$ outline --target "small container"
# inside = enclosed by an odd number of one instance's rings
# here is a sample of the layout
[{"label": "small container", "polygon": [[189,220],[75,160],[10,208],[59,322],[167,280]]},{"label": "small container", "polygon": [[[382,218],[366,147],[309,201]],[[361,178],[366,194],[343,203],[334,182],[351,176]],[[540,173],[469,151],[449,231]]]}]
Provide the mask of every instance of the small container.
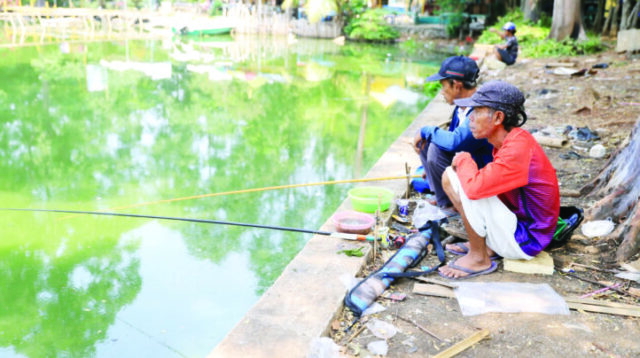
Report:
[{"label": "small container", "polygon": [[356,211],[368,213],[375,213],[379,207],[381,212],[388,209],[393,198],[394,194],[391,190],[382,187],[366,186],[350,189],[347,196],[350,198],[352,206]]},{"label": "small container", "polygon": [[388,232],[389,234],[389,228],[385,226],[378,228],[378,238],[380,239],[381,247],[387,249],[385,248],[389,248],[390,244],[389,237]]},{"label": "small container", "polygon": [[402,217],[406,217],[408,214],[409,199],[399,199],[396,201],[398,209],[398,214]]}]

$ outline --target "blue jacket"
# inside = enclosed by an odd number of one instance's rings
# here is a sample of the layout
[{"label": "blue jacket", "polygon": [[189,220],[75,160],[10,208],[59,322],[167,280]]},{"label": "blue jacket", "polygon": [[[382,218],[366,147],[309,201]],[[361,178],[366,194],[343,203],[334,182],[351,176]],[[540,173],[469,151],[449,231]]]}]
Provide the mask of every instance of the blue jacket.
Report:
[{"label": "blue jacket", "polygon": [[469,127],[469,115],[473,109],[470,110],[462,121],[458,118],[458,106],[456,106],[453,112],[451,123],[448,130],[444,130],[434,126],[426,126],[421,129],[422,139],[437,145],[440,149],[450,152],[469,152],[477,164],[480,169],[493,160],[492,152],[493,146],[485,139],[479,140],[474,138]]}]

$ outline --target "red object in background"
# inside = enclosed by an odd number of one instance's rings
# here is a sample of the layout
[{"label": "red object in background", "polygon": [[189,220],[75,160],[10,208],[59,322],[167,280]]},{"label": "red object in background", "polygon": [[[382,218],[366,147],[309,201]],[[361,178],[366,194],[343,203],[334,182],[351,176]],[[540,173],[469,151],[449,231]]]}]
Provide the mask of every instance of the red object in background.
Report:
[{"label": "red object in background", "polygon": [[396,248],[399,248],[403,246],[406,241],[405,237],[403,236],[397,236],[393,241]]}]

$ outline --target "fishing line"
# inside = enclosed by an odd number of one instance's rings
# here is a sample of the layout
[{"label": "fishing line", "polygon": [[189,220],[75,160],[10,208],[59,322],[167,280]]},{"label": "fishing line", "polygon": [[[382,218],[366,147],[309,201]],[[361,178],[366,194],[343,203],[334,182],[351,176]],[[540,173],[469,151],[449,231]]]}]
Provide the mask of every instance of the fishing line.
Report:
[{"label": "fishing line", "polygon": [[182,357],[187,358],[189,357],[178,350],[168,344],[161,341],[155,338],[155,337],[138,327],[121,318],[116,317],[116,319],[127,325],[133,329],[144,335],[151,340],[156,343],[168,349],[181,356]]}]

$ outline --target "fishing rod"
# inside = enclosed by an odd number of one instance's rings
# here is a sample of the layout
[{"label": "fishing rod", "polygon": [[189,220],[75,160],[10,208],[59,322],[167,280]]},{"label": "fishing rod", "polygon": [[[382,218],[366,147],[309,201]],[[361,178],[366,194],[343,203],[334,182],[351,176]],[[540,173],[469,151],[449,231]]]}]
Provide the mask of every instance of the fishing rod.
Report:
[{"label": "fishing rod", "polygon": [[[352,183],[357,183],[375,181],[384,181],[391,180],[406,179],[408,176],[390,176],[388,177],[365,178],[359,179],[350,179],[329,181],[309,183],[305,183],[282,185],[266,187],[245,189],[214,193],[203,194],[183,197],[146,202],[113,208],[113,210],[118,210],[136,207],[143,206],[180,201],[197,199],[220,196],[234,195],[281,189],[300,188],[298,187],[316,186],[337,184]],[[409,178],[423,177],[419,174],[417,175],[410,175]]]},{"label": "fishing rod", "polygon": [[95,215],[140,218],[166,220],[200,223],[224,225],[247,227],[296,232],[322,235],[349,240],[364,241],[375,241],[374,236],[345,233],[322,231],[288,227],[256,224],[237,222],[216,220],[178,217],[123,213],[111,212],[89,211],[64,210],[60,209],[43,209],[21,208],[0,208],[3,211],[41,212],[54,213],[63,213],[81,215]]},{"label": "fishing rod", "polygon": [[[108,210],[120,210],[152,205],[163,204],[181,201],[198,199],[221,196],[252,193],[257,192],[281,189],[286,189],[313,186],[353,183],[358,183],[376,181],[382,181],[415,178],[422,178],[421,174],[415,175],[395,176],[353,179],[349,179],[328,181],[308,183],[303,183],[254,188],[245,189],[221,192],[196,195],[145,202],[109,208]],[[62,218],[63,219],[68,219],[74,217],[74,215],[70,215]]]}]

